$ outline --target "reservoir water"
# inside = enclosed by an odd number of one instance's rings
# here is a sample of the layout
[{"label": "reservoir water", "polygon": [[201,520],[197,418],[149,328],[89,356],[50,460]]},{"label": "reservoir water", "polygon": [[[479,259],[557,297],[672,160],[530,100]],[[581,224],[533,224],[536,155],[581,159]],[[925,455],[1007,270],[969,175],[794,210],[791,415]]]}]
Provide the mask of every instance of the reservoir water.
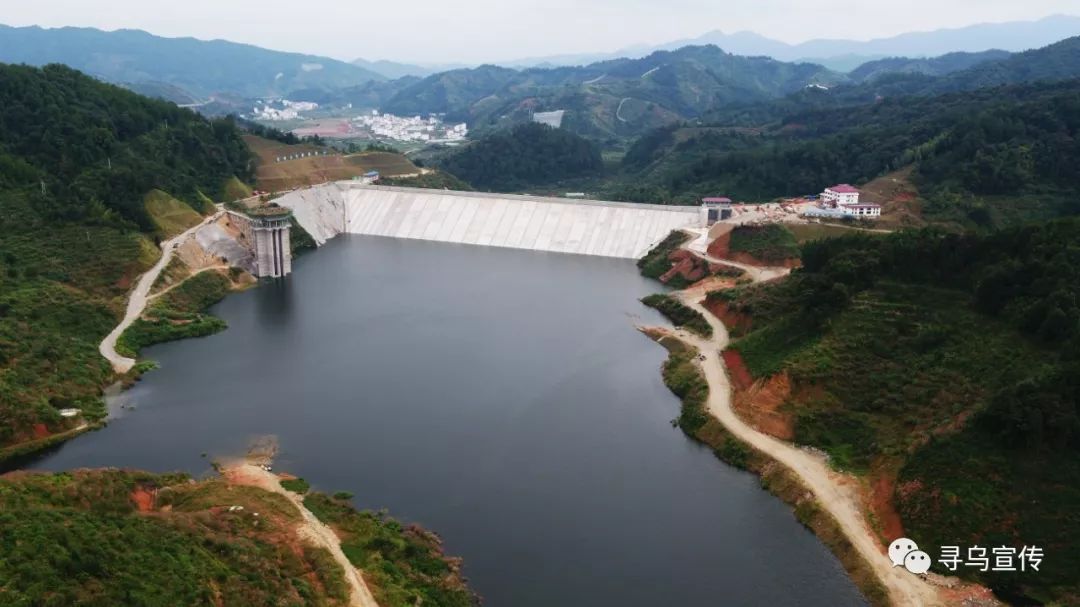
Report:
[{"label": "reservoir water", "polygon": [[835,607],[866,604],[833,555],[796,520],[788,507],[761,489],[756,477],[726,466],[671,425],[679,403],[661,382],[659,369],[666,352],[632,328],[636,320],[657,324],[664,321],[637,301],[659,286],[639,276],[631,261],[357,236],[336,238],[320,250],[297,259],[291,278],[231,296],[212,310],[230,325],[219,335],[158,346],[143,353],[162,364],[122,397],[134,408],[117,408],[108,428],[78,438],[26,466],[52,470],[107,466],[210,474],[209,456],[242,454],[253,436],[276,435],[281,447],[275,468],[305,477],[320,491],[352,491],[360,508],[388,508],[395,517],[420,523],[443,536],[448,554],[463,557],[470,584],[490,607],[767,605]]}]

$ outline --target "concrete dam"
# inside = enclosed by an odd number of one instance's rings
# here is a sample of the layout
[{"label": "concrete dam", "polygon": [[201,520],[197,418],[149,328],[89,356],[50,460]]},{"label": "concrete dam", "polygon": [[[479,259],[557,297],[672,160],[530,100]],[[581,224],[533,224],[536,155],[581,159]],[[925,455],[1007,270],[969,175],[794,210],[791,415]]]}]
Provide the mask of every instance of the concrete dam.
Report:
[{"label": "concrete dam", "polygon": [[371,235],[588,255],[638,259],[673,230],[698,226],[699,208],[565,199],[528,196],[364,185],[346,181],[326,184],[288,193],[274,202],[293,211],[294,217],[320,245],[340,233]]}]

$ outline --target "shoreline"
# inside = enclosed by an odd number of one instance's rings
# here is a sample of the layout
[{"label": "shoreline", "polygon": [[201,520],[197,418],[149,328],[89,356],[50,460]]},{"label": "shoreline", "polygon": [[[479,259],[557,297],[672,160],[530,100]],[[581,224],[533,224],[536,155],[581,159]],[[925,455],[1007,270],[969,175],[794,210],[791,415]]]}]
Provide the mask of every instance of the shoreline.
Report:
[{"label": "shoreline", "polygon": [[[788,449],[801,451],[798,447],[766,436],[739,419],[731,405],[732,389],[719,353],[729,344],[728,332],[724,323],[700,304],[705,295],[691,287],[682,291],[672,291],[669,295],[700,313],[713,328],[713,336],[708,338],[662,328],[638,328],[662,345],[662,339],[674,339],[690,349],[708,354],[706,363],[697,365],[709,387],[706,415],[719,428],[711,428],[711,437],[684,431],[688,437],[711,448],[723,462],[758,474],[763,488],[792,507],[797,520],[810,530],[840,561],[848,575],[872,605],[942,605],[934,587],[902,571],[899,577],[891,566],[884,576],[874,558],[868,558],[866,545],[856,541],[866,539],[865,534],[854,534],[838,518],[821,495],[821,489],[832,489],[832,500],[848,500],[847,487],[808,483],[805,475],[810,471],[791,464],[740,436],[745,432],[757,434]],[[112,355],[131,363],[124,371],[104,352],[108,341],[115,348],[116,339],[137,319],[154,296],[143,294],[140,307],[136,308],[136,296],[144,284],[147,291],[172,258],[174,244],[182,242],[199,228],[217,218],[220,212],[161,245],[164,254],[152,268],[139,277],[136,289],[129,295],[127,315],[101,343],[101,352],[113,365],[122,381],[137,361],[120,357],[113,348]],[[77,427],[46,437],[10,446],[0,451],[0,468],[5,461],[28,456],[105,426],[105,421],[91,423],[84,422]],[[787,274],[782,268],[753,267],[690,250],[693,255],[706,261],[745,269],[756,282],[772,280]],[[227,468],[252,469],[273,479],[278,488],[269,490],[281,492],[295,502],[277,482],[278,477],[249,463],[236,463]],[[726,457],[722,446],[730,439],[750,455],[742,459]],[[863,512],[856,510],[869,535],[874,534]],[[874,535],[874,549],[879,560],[886,558]],[[713,394],[720,395],[726,403],[717,408]],[[368,607],[377,607],[373,600],[354,603]],[[301,502],[296,503],[307,520],[309,513]],[[911,578],[905,584],[900,578]],[[828,468],[823,461],[816,463]]]},{"label": "shoreline", "polygon": [[[702,305],[706,292],[692,286],[668,295],[701,314],[713,329],[713,337],[705,338],[681,329],[638,327],[645,334],[662,345],[659,337],[675,339],[685,347],[706,355],[705,360],[692,360],[709,389],[703,408],[704,425],[693,431],[684,430],[688,437],[709,446],[723,462],[755,473],[760,477],[763,488],[793,507],[796,518],[816,535],[841,562],[849,576],[871,604],[877,606],[944,605],[939,586],[892,567],[862,508],[857,494],[842,482],[839,474],[831,470],[823,458],[760,432],[739,418],[732,405],[733,390],[721,353],[730,341],[726,325]],[[774,279],[787,272],[762,270],[753,276],[756,282]],[[717,263],[731,263],[693,251],[689,251],[700,258]],[[665,369],[677,354],[670,353]]]},{"label": "shoreline", "polygon": [[316,545],[328,550],[343,571],[350,588],[349,607],[379,607],[360,570],[353,566],[342,550],[340,537],[330,527],[321,521],[304,504],[302,495],[284,488],[281,484],[281,477],[250,461],[241,460],[231,462],[220,467],[220,475],[232,484],[255,487],[284,496],[299,512],[303,522],[298,529],[299,535]]}]

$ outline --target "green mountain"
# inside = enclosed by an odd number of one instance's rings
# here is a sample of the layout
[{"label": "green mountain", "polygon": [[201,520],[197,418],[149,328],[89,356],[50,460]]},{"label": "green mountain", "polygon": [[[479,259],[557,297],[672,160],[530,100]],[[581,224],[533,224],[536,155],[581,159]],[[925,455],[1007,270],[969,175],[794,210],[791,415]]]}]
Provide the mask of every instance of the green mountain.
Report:
[{"label": "green mountain", "polygon": [[642,59],[620,59],[576,67],[516,70],[492,66],[450,71],[427,77],[392,96],[381,107],[394,114],[445,113],[452,119],[468,121],[472,129],[488,130],[531,120],[534,112],[565,110],[563,127],[585,136],[596,138],[617,138],[637,135],[650,128],[701,115],[717,107],[737,101],[765,100],[786,95],[813,84],[832,85],[847,78],[813,64],[788,64],[761,57],[738,57],[708,45],[654,53]]},{"label": "green mountain", "polygon": [[54,63],[62,63],[98,78],[117,84],[159,83],[178,87],[194,97],[205,98],[218,93],[228,93],[245,97],[281,96],[302,88],[333,89],[358,85],[371,80],[385,80],[383,76],[357,66],[323,57],[274,51],[220,40],[203,41],[192,38],[162,38],[139,30],[121,30],[109,32],[88,28],[52,28],[0,26],[0,62],[17,63],[39,66]]},{"label": "green mountain", "polygon": [[951,53],[937,57],[920,58],[893,57],[867,62],[857,67],[848,74],[854,82],[868,82],[886,74],[921,74],[931,76],[941,76],[955,72],[965,70],[986,62],[1006,59],[1012,55],[1008,51],[991,50],[977,53]]},{"label": "green mountain", "polygon": [[[894,171],[909,169],[924,219],[982,227],[1077,212],[1076,195],[1080,186],[1068,164],[1078,162],[1077,137],[1080,119],[1075,102],[1080,92],[1080,37],[1041,49],[981,63],[970,68],[935,77],[922,74],[882,74],[864,83],[828,89],[807,89],[784,98],[756,104],[734,104],[695,121],[655,130],[640,138],[625,154],[621,179],[607,186],[606,196],[641,201],[671,200],[692,201],[702,195],[722,193],[751,201],[815,193],[831,183],[865,184]],[[866,76],[880,70],[867,68]]]},{"label": "green mountain", "polygon": [[[834,466],[865,478],[874,495],[874,521],[886,541],[902,535],[929,546],[976,546],[1041,547],[1047,557],[1038,572],[985,572],[962,566],[956,574],[983,582],[1014,604],[1074,604],[1080,595],[1080,521],[1075,514],[1080,492],[1080,218],[978,235],[957,235],[928,230],[827,239],[803,247],[804,268],[784,281],[711,294],[709,304],[743,319],[734,345],[752,379],[776,386],[784,402],[770,404],[793,442],[824,450]],[[933,570],[949,574],[936,560]]]},{"label": "green mountain", "polygon": [[596,173],[603,168],[600,151],[594,144],[572,133],[536,123],[526,123],[504,132],[494,133],[452,154],[440,162],[440,168],[480,189],[513,190],[535,184],[544,183]]},{"label": "green mountain", "polygon": [[972,90],[978,88],[1028,82],[1080,78],[1080,35],[1043,48],[1022,52],[1004,59],[980,64],[970,69],[952,74],[929,88],[933,91]]},{"label": "green mountain", "polygon": [[409,76],[422,78],[441,71],[438,69],[425,67],[417,65],[384,60],[370,61],[363,59],[357,59],[351,62],[352,64],[378,74],[388,79],[396,79]]},{"label": "green mountain", "polygon": [[157,230],[143,202],[151,190],[162,190],[197,209],[203,209],[202,195],[217,199],[228,177],[251,178],[251,155],[233,123],[210,120],[166,102],[148,99],[93,79],[64,66],[33,67],[0,65],[0,105],[7,109],[0,117],[0,436],[0,460],[8,447],[61,433],[79,421],[61,417],[59,409],[79,408],[90,422],[104,414],[100,390],[115,378],[111,368],[98,352],[98,344],[117,322],[133,279],[161,255],[152,241]]}]

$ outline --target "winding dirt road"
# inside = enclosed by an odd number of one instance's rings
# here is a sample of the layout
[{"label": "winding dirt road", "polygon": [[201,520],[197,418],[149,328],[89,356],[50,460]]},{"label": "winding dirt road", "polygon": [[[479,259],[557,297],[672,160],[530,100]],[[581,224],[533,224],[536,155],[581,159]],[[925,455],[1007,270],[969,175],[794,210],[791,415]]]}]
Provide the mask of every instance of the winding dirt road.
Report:
[{"label": "winding dirt road", "polygon": [[140,276],[134,290],[130,294],[124,318],[103,340],[99,346],[99,352],[107,359],[118,374],[125,374],[136,364],[135,360],[121,355],[115,350],[117,341],[123,333],[143,312],[149,299],[150,290],[160,274],[169,263],[174,255],[175,247],[191,237],[198,229],[215,221],[223,215],[224,211],[218,212],[177,236],[161,243],[162,256],[152,268]]},{"label": "winding dirt road", "polygon": [[347,558],[341,548],[340,540],[334,531],[320,520],[304,506],[302,496],[282,488],[278,476],[252,463],[236,463],[224,467],[223,474],[233,483],[258,487],[284,496],[297,507],[303,518],[303,522],[298,529],[298,533],[305,539],[317,546],[327,549],[342,568],[351,590],[349,603],[350,607],[380,607],[359,572]]},{"label": "winding dirt road", "polygon": [[[705,290],[692,288],[672,294],[704,316],[713,328],[713,338],[707,339],[683,330],[673,332],[677,337],[708,355],[699,363],[710,388],[707,404],[709,411],[734,435],[793,471],[813,493],[821,507],[835,519],[846,536],[888,591],[891,604],[898,606],[932,607],[944,604],[936,588],[901,567],[894,568],[865,518],[859,497],[850,485],[843,482],[839,474],[832,470],[823,457],[759,432],[744,422],[732,408],[732,390],[720,352],[728,346],[730,339],[726,327],[701,304],[706,295]],[[705,256],[695,253],[705,259],[746,269],[756,281],[767,280],[786,274],[790,270],[779,268],[755,268]]]}]

